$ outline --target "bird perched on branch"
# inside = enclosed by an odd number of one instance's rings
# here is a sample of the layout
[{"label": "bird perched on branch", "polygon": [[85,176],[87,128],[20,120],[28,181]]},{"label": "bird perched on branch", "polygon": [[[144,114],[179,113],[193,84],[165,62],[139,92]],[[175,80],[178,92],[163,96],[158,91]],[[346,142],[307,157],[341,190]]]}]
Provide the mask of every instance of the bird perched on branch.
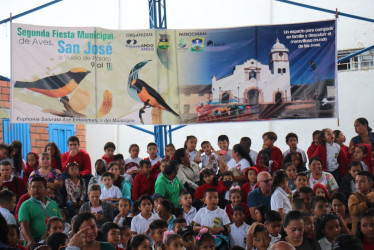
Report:
[{"label": "bird perched on branch", "polygon": [[139,109],[139,117],[142,123],[144,123],[142,118],[142,114],[145,113],[145,109],[149,107],[156,107],[170,112],[175,116],[179,117],[179,115],[174,111],[168,105],[158,92],[141,79],[138,79],[138,73],[145,65],[152,60],[147,60],[139,63],[135,65],[129,74],[128,81],[128,85],[127,87],[129,95],[135,100],[144,104],[143,108]]}]

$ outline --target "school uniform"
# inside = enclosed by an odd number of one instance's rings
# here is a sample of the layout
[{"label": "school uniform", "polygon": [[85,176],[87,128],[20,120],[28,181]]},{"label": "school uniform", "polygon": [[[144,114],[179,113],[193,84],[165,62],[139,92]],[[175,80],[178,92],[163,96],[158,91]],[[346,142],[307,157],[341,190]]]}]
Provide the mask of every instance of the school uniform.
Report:
[{"label": "school uniform", "polygon": [[140,196],[144,194],[151,195],[154,193],[154,188],[155,180],[150,176],[148,176],[148,177],[141,172],[135,176],[132,188],[132,199],[133,201],[138,200]]},{"label": "school uniform", "polygon": [[191,223],[196,215],[197,211],[195,207],[191,206],[191,207],[188,213],[185,213],[184,211],[184,215],[187,225],[187,226],[191,225]]},{"label": "school uniform", "polygon": [[244,223],[240,226],[238,228],[235,224],[235,223],[230,224],[230,230],[231,228],[230,237],[230,247],[237,246],[244,247],[242,248],[246,249],[246,234],[250,227],[249,225],[243,222]]},{"label": "school uniform", "polygon": [[[307,162],[307,157],[304,150],[300,149],[301,148],[296,148],[295,152],[297,152],[301,154],[302,158],[301,160],[305,163]],[[289,154],[291,153],[291,150],[289,149],[287,150],[283,153],[283,158],[284,158]]]},{"label": "school uniform", "polygon": [[292,210],[292,208],[288,195],[281,187],[277,187],[273,194],[271,196],[271,202],[270,200],[272,210],[278,211],[279,207],[283,209],[283,213],[286,214],[290,211]]},{"label": "school uniform", "polygon": [[16,225],[17,223],[14,216],[13,215],[7,208],[0,207],[0,213],[4,218],[9,226],[9,224],[14,224]]},{"label": "school uniform", "polygon": [[113,198],[122,198],[122,193],[121,191],[117,186],[113,185],[108,189],[104,186],[105,187],[102,187],[100,198],[102,201],[102,199]]},{"label": "school uniform", "polygon": [[271,236],[271,240],[269,246],[269,247],[273,245],[273,244],[277,242],[281,239],[281,235],[280,234],[277,236],[273,236],[273,235],[269,233],[270,238]]},{"label": "school uniform", "polygon": [[193,161],[194,161],[198,153],[198,151],[194,150],[190,152],[189,151],[190,160]]},{"label": "school uniform", "polygon": [[162,159],[162,158],[157,156],[156,158],[152,160],[150,157],[144,158],[144,160],[149,160],[151,163],[151,167],[152,165],[151,169],[150,176],[152,176],[152,178],[156,180],[158,175],[159,175],[160,172],[161,174],[160,166],[160,162]]},{"label": "school uniform", "polygon": [[321,248],[321,250],[330,250],[332,245],[331,242],[328,241],[326,237],[322,237],[324,238],[321,238],[318,242]]},{"label": "school uniform", "polygon": [[256,151],[252,150],[250,150],[249,155],[252,160],[253,163],[256,163],[258,154]]},{"label": "school uniform", "polygon": [[135,232],[138,234],[142,234],[146,232],[148,230],[149,226],[154,220],[159,219],[160,219],[158,215],[156,214],[151,214],[151,217],[148,219],[144,218],[141,213],[132,218],[131,225],[131,231]]},{"label": "school uniform", "polygon": [[[271,160],[275,161],[280,167],[281,168],[282,168],[283,160],[283,156],[281,151],[278,147],[274,146],[270,149],[271,151]],[[261,163],[260,162],[260,158],[258,156],[256,163],[257,164]],[[259,153],[260,155],[261,153],[262,149]]]},{"label": "school uniform", "polygon": [[218,207],[214,210],[212,211],[204,207],[199,210],[193,220],[196,224],[197,223],[202,226],[205,226],[213,228],[214,227],[222,227],[231,223],[225,211],[222,209]]}]

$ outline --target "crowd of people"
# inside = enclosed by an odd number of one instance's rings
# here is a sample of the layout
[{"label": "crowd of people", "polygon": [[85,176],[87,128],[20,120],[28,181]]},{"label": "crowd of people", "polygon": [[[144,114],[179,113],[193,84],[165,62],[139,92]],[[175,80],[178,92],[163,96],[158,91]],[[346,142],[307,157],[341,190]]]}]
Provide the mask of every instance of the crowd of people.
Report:
[{"label": "crowd of people", "polygon": [[81,148],[77,136],[71,136],[67,142],[69,151],[62,154],[56,144],[51,142],[46,145],[44,153],[29,152],[23,161],[21,141],[13,141],[10,145],[0,142],[0,248],[11,249],[85,249],[152,249],[156,250],[245,249],[273,250],[288,249],[316,250],[339,249],[374,249],[374,202],[373,179],[374,135],[366,118],[358,118],[354,123],[356,135],[346,147],[344,132],[327,128],[313,132],[311,146],[305,151],[298,147],[298,135],[289,132],[285,139],[289,148],[283,152],[276,146],[277,136],[272,130],[263,134],[263,147],[259,152],[253,151],[250,137],[242,137],[239,143],[230,147],[229,137],[223,134],[218,137],[218,151],[210,141],[203,141],[198,145],[198,139],[192,135],[187,137],[183,148],[176,149],[172,143],[165,146],[165,158],[159,158],[157,145],[152,142],[147,145],[148,158],[139,158],[139,146],[135,144],[130,145],[128,158],[117,152],[113,142],[104,143],[104,156],[94,162],[95,170],[91,171],[91,160],[89,154]]}]

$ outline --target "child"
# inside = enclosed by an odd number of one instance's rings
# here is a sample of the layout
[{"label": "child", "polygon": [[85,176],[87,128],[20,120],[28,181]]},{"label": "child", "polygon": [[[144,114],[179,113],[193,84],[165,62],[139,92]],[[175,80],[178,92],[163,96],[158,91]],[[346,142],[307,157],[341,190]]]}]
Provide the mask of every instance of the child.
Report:
[{"label": "child", "polygon": [[156,249],[155,246],[160,243],[162,243],[162,241],[164,237],[164,231],[165,233],[168,229],[168,225],[165,221],[160,219],[157,219],[151,222],[149,226],[150,234],[151,239],[152,237],[153,243],[152,249]]},{"label": "child", "polygon": [[184,227],[180,229],[179,229],[177,233],[182,236],[183,241],[185,249],[188,250],[195,250],[196,248],[196,240],[192,226],[186,226],[188,227]]},{"label": "child", "polygon": [[117,186],[113,185],[114,176],[111,172],[106,172],[102,174],[101,181],[102,182],[104,186],[103,186],[101,191],[100,200],[110,202],[108,203],[112,205],[112,207],[116,207],[116,203],[122,198],[122,194],[120,189]]},{"label": "child", "polygon": [[184,212],[184,216],[186,220],[187,225],[189,226],[193,220],[197,212],[195,207],[193,206],[192,205],[192,198],[190,193],[186,191],[182,191],[179,196],[179,203],[180,203],[182,207]]},{"label": "child", "polygon": [[166,239],[164,240],[164,244],[165,250],[184,250],[184,246],[182,236],[174,233],[172,234],[167,235]]},{"label": "child", "polygon": [[304,187],[309,187],[307,175],[306,173],[302,172],[303,173],[299,173],[296,175],[295,184],[296,188],[297,189],[293,190],[293,195],[296,196],[298,195],[301,188]]},{"label": "child", "polygon": [[264,205],[261,205],[256,207],[254,212],[255,216],[255,222],[262,223],[266,222],[265,221],[265,216],[266,212],[270,211],[270,208],[268,206]]},{"label": "child", "polygon": [[304,163],[304,167],[307,161],[306,155],[304,151],[301,149],[297,147],[298,141],[298,136],[294,133],[288,133],[286,136],[286,143],[289,147],[290,148],[283,153],[283,158],[287,158],[285,157],[292,152],[296,152],[300,153],[302,157],[302,162]]},{"label": "child", "polygon": [[212,168],[214,173],[217,173],[218,167],[218,161],[217,163],[218,156],[212,152],[214,150],[211,145],[210,142],[206,141],[203,141],[201,144],[201,151],[205,153],[201,157],[198,153],[198,158],[199,156],[202,164],[202,168]]},{"label": "child", "polygon": [[270,244],[269,246],[273,245],[275,243],[281,239],[281,233],[280,235],[281,230],[282,220],[281,215],[276,211],[271,210],[265,213],[265,221],[264,225],[267,229],[271,238]]},{"label": "child", "polygon": [[102,155],[102,159],[106,161],[107,164],[111,163],[112,162],[113,162],[114,151],[116,150],[115,144],[112,142],[107,142],[106,144],[105,142],[104,148],[104,152],[105,152],[103,156]]},{"label": "child", "polygon": [[248,231],[247,236],[247,249],[252,249],[253,246],[256,250],[267,250],[270,245],[271,239],[271,238],[267,229],[264,225],[256,222],[254,223],[253,223]]},{"label": "child", "polygon": [[330,204],[327,198],[325,197],[319,196],[312,198],[311,207],[311,211],[313,215],[315,220],[321,217],[321,216],[330,212]]},{"label": "child", "polygon": [[118,205],[119,214],[114,218],[113,222],[119,225],[120,226],[126,226],[131,225],[131,217],[128,217],[131,209],[131,201],[125,198],[121,198]]},{"label": "child", "polygon": [[254,163],[257,161],[257,157],[258,153],[256,151],[252,150],[251,149],[251,143],[252,143],[250,138],[248,137],[242,137],[240,141],[240,144],[243,145],[244,149],[248,152],[249,155],[252,160],[253,164]]},{"label": "child", "polygon": [[245,176],[247,176],[248,181],[244,184],[243,185],[241,189],[242,195],[242,200],[244,204],[247,204],[247,199],[248,193],[254,190],[258,187],[257,182],[257,178],[258,172],[257,168],[253,167],[252,167],[245,169]]},{"label": "child", "polygon": [[139,153],[139,146],[136,144],[131,144],[129,148],[130,157],[125,160],[125,172],[130,175],[134,177],[135,177],[135,175],[141,172],[140,167],[140,162],[142,159],[138,157]]},{"label": "child", "polygon": [[330,128],[322,129],[319,140],[319,144],[316,150],[313,155],[313,157],[317,157],[322,160],[322,170],[327,171],[333,175],[338,184],[341,180],[346,174],[348,163],[347,156],[338,144],[334,142],[335,137],[333,132]]},{"label": "child", "polygon": [[316,196],[320,196],[325,197],[329,200],[331,200],[331,197],[327,190],[325,186],[319,183],[316,183],[313,188],[313,194]]},{"label": "child", "polygon": [[289,189],[291,190],[295,190],[296,189],[296,185],[295,182],[297,174],[297,170],[295,166],[291,163],[285,163],[284,168],[285,171],[287,176],[288,182],[287,184]]},{"label": "child", "polygon": [[206,205],[206,207],[200,209],[193,220],[194,224],[193,228],[195,232],[199,232],[203,228],[207,228],[209,232],[213,234],[228,233],[230,221],[225,211],[218,207],[219,197],[218,199],[218,194],[217,190],[213,189],[207,189],[204,194],[204,202]]},{"label": "child", "polygon": [[200,177],[200,181],[199,186],[196,190],[194,194],[194,198],[202,200],[204,198],[204,194],[206,190],[211,189],[216,189],[219,194],[221,194],[225,193],[226,189],[227,189],[223,182],[218,180],[214,173],[212,169],[208,168],[206,168],[201,171]]},{"label": "child", "polygon": [[307,238],[313,238],[314,236],[314,219],[313,214],[312,214],[308,212],[303,212],[304,222],[304,237]]},{"label": "child", "polygon": [[104,241],[108,242],[116,248],[116,250],[122,249],[124,249],[118,246],[121,242],[121,236],[120,227],[115,223],[111,222],[107,222],[105,223],[104,223],[101,229],[102,234],[103,232],[103,237]]},{"label": "child", "polygon": [[171,142],[169,145],[168,143],[165,147],[165,158],[163,159],[168,160],[172,160],[174,159],[174,155],[176,150],[174,145]]},{"label": "child", "polygon": [[220,135],[218,138],[218,145],[220,149],[218,152],[219,156],[223,157],[223,162],[227,164],[232,157],[232,153],[230,149],[229,148],[229,139],[227,135]]},{"label": "child", "polygon": [[152,142],[147,144],[147,152],[149,155],[150,156],[146,158],[143,160],[148,160],[150,161],[152,166],[151,169],[151,175],[155,180],[160,172],[161,172],[160,167],[160,162],[162,159],[157,155],[158,151],[157,144],[156,144]]},{"label": "child", "polygon": [[3,142],[0,143],[0,164],[1,162],[1,161],[6,160],[11,160],[8,158],[9,154],[9,145],[7,143]]},{"label": "child", "polygon": [[146,195],[141,195],[139,199],[140,205],[139,203],[140,214],[139,214],[134,217],[133,218],[131,222],[131,230],[133,234],[141,234],[145,233],[148,229],[151,222],[157,219],[159,219],[159,217],[157,214],[153,214],[152,211],[152,200],[150,196]]},{"label": "child", "polygon": [[283,164],[290,163],[292,163],[296,168],[298,173],[306,171],[308,169],[305,167],[305,163],[302,161],[302,157],[301,153],[292,151],[285,156]]},{"label": "child", "polygon": [[227,189],[226,193],[225,194],[225,200],[228,201],[229,201],[229,191],[232,186],[234,180],[234,176],[232,172],[230,171],[226,171],[222,176],[222,180]]},{"label": "child", "polygon": [[305,210],[305,204],[303,199],[299,197],[295,197],[294,199],[293,197],[292,204],[292,210],[296,210],[302,212],[306,211]]},{"label": "child", "polygon": [[115,161],[111,163],[110,163],[107,168],[107,171],[113,174],[113,185],[119,188],[122,194],[122,196],[120,197],[126,198],[130,200],[131,198],[131,191],[132,185],[128,180],[126,177],[120,175],[120,171],[119,162]]},{"label": "child", "polygon": [[210,250],[215,249],[215,239],[214,235],[211,234],[207,228],[202,228],[204,229],[201,229],[197,237],[196,238],[196,242],[197,250],[201,250],[210,249]]},{"label": "child", "polygon": [[44,243],[48,236],[52,234],[57,232],[61,232],[61,234],[64,230],[64,224],[62,219],[56,216],[49,218],[47,223],[46,230],[45,234],[43,235],[42,240],[38,243]]},{"label": "child", "polygon": [[272,193],[271,198],[271,209],[279,212],[283,220],[285,214],[292,210],[290,199],[292,196],[291,190],[287,187],[288,181],[287,176],[285,172],[282,170],[280,170],[274,173],[273,182],[271,188]]},{"label": "child", "polygon": [[128,226],[122,226],[121,228],[120,226],[121,239],[121,243],[117,246],[124,248],[128,245],[129,240],[130,240],[132,235],[131,234],[131,228]]},{"label": "child", "polygon": [[312,198],[313,194],[313,190],[308,186],[304,186],[300,188],[298,194],[301,199],[303,199],[305,206],[305,211],[310,211]]},{"label": "child", "polygon": [[89,182],[88,186],[92,185],[93,184],[100,184],[101,182],[101,175],[106,171],[106,167],[107,165],[105,160],[101,159],[97,159],[95,163],[95,169],[96,171],[95,176],[92,177]]},{"label": "child", "polygon": [[312,137],[313,139],[310,146],[309,147],[307,151],[307,154],[309,159],[312,158],[313,155],[317,148],[319,143],[319,139],[321,132],[320,130],[316,130],[312,133]]},{"label": "child", "polygon": [[239,185],[235,187],[231,187],[230,191],[229,192],[229,199],[231,203],[227,205],[226,204],[225,210],[231,222],[232,220],[233,209],[238,206],[244,207],[243,208],[243,210],[246,211],[245,214],[247,217],[248,218],[250,217],[249,210],[247,206],[243,201],[242,203],[242,196]]},{"label": "child", "polygon": [[11,247],[22,250],[28,250],[22,245],[18,244],[18,243],[20,239],[20,231],[17,225],[15,224],[9,224],[8,227],[8,246]]},{"label": "child", "polygon": [[129,241],[127,249],[136,250],[147,249],[151,249],[151,243],[149,237],[143,234],[140,234],[135,236]]},{"label": "child", "polygon": [[160,177],[164,170],[166,165],[169,160],[163,159],[160,161],[160,172],[157,176],[157,179]]},{"label": "child", "polygon": [[151,168],[151,162],[147,160],[141,160],[140,162],[140,166],[141,172],[139,173],[135,176],[132,188],[132,200],[138,200],[139,196],[144,194],[151,195],[154,193],[154,189],[155,179],[154,179],[150,176]]},{"label": "child", "polygon": [[68,163],[66,170],[68,177],[65,181],[65,185],[67,194],[67,198],[66,206],[68,210],[69,216],[71,219],[76,213],[76,209],[79,209],[83,203],[85,199],[86,194],[86,190],[85,179],[81,178],[78,165],[76,162],[71,162],[73,163]]},{"label": "child", "polygon": [[162,200],[164,199],[162,195],[155,193],[157,194],[154,194],[151,196],[153,204],[154,210],[153,208],[153,213],[157,214],[158,205],[161,201]]},{"label": "child", "polygon": [[197,161],[200,155],[199,155],[201,152],[196,151],[197,138],[195,136],[191,135],[189,137],[188,135],[184,144],[184,148],[186,149],[190,156],[191,161],[193,161],[199,164],[200,162],[201,161]]},{"label": "child", "polygon": [[360,161],[363,169],[363,171],[367,171],[371,173],[373,173],[373,167],[372,163],[371,154],[369,153],[368,155],[368,152],[371,152],[371,146],[367,144],[357,144],[359,145],[355,145],[354,150],[353,159],[357,161]]},{"label": "child", "polygon": [[45,147],[44,152],[48,152],[50,154],[51,158],[51,164],[52,168],[57,169],[61,171],[62,167],[61,162],[61,153],[57,145],[53,142],[49,142]]},{"label": "child", "polygon": [[333,240],[339,235],[343,233],[347,235],[347,232],[343,230],[342,224],[339,218],[336,214],[330,213],[316,220],[316,224],[315,239],[319,242],[321,249],[322,250],[330,250],[332,245]]},{"label": "child", "polygon": [[359,239],[360,239],[365,250],[368,249],[374,249],[373,232],[374,216],[374,211],[373,209],[369,209],[365,211],[361,214],[360,221],[360,228],[359,226],[357,235]]},{"label": "child", "polygon": [[23,174],[23,182],[24,182],[26,186],[28,182],[28,179],[31,173],[39,168],[39,156],[37,153],[33,152],[29,152],[26,157],[27,161],[26,160],[26,165]]},{"label": "child", "polygon": [[9,226],[9,224],[16,224],[18,224],[17,223],[11,211],[14,211],[14,209],[16,206],[16,194],[13,192],[9,190],[5,189],[5,190],[0,191],[0,213],[4,218]]},{"label": "child", "polygon": [[178,232],[181,228],[186,227],[187,227],[187,224],[185,219],[183,218],[176,218],[173,223],[173,226],[172,231],[174,232]]},{"label": "child", "polygon": [[164,199],[160,201],[160,202],[158,205],[158,209],[157,209],[159,217],[167,222],[169,227],[168,228],[169,231],[171,231],[173,227],[173,222],[174,224],[175,217],[172,213],[174,209],[174,206],[171,201]]},{"label": "child", "polygon": [[259,152],[259,157],[257,158],[257,162],[255,166],[258,170],[259,173],[263,171],[267,171],[268,172],[272,175],[278,170],[281,169],[280,165],[275,161],[271,160],[271,151],[269,148],[265,148]]},{"label": "child", "polygon": [[64,208],[60,207],[60,210],[59,208],[62,217],[64,228],[64,229],[63,233],[67,234],[71,229],[71,223],[70,225],[67,221],[67,218],[66,213]]},{"label": "child", "polygon": [[348,174],[343,178],[339,187],[339,191],[344,193],[348,198],[350,194],[357,191],[355,183],[356,174],[362,171],[362,166],[361,162],[357,161],[354,160],[349,163],[348,170]]},{"label": "child", "polygon": [[[270,151],[270,159],[277,163],[279,166],[279,168],[282,168],[283,160],[283,156],[281,151],[278,147],[274,146],[274,143],[277,139],[277,134],[271,131],[263,134],[262,139],[263,137],[263,150],[265,149],[269,149]],[[258,160],[257,158],[257,164],[261,163],[260,162],[259,158]],[[276,171],[271,171],[274,172]]]},{"label": "child", "polygon": [[348,157],[349,151],[348,153],[349,149],[345,144],[344,146],[344,142],[346,142],[346,138],[342,131],[338,130],[334,130],[335,142],[341,146],[341,147],[345,152]]},{"label": "child", "polygon": [[232,213],[233,222],[230,226],[231,231],[230,232],[230,247],[236,246],[240,246],[244,248],[246,247],[246,235],[248,230],[250,226],[244,222],[245,217],[246,215],[245,211],[242,206],[237,206],[233,208]]}]

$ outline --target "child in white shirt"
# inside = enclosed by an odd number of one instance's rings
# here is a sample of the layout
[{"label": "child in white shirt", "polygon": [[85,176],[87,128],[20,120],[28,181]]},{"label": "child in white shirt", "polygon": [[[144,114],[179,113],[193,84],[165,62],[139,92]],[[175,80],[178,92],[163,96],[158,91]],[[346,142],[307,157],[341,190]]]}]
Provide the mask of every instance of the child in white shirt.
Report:
[{"label": "child in white shirt", "polygon": [[272,245],[281,239],[281,234],[280,236],[282,220],[280,213],[279,215],[279,212],[272,210],[270,210],[265,213],[265,222],[264,224],[267,229],[269,232],[269,236],[271,237],[270,246]]},{"label": "child in white shirt", "polygon": [[149,228],[149,226],[152,222],[153,221],[157,219],[160,219],[158,215],[152,213],[153,206],[152,205],[152,198],[148,195],[141,195],[139,199],[139,208],[141,212],[138,215],[134,216],[131,222],[131,232],[134,234],[142,234],[147,232]]},{"label": "child in white shirt", "polygon": [[115,204],[122,198],[122,194],[120,189],[117,186],[113,185],[113,182],[114,178],[113,174],[109,172],[106,172],[102,174],[101,181],[102,182],[104,186],[103,186],[101,191],[100,200],[105,201],[112,205],[116,208]]},{"label": "child in white shirt", "polygon": [[231,232],[230,233],[230,247],[236,246],[240,246],[244,248],[246,248],[246,235],[248,230],[250,226],[244,222],[245,214],[245,212],[242,206],[237,206],[233,208],[232,220],[235,222],[230,225]]}]

